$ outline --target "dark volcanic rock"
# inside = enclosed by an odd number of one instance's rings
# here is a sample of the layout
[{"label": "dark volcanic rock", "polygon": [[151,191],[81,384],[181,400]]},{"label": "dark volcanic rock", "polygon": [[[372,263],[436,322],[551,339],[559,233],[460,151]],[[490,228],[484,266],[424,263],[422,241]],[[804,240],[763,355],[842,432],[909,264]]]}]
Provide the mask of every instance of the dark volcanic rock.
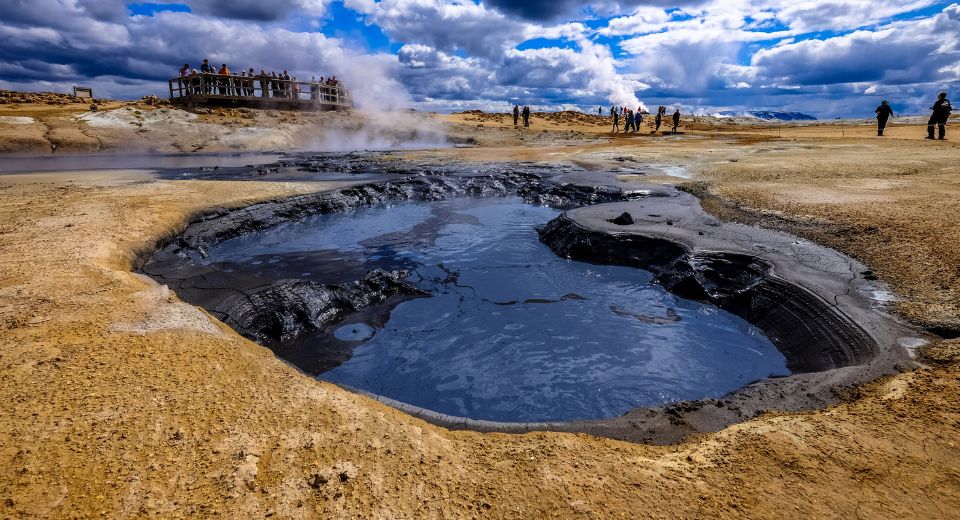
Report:
[{"label": "dark volcanic rock", "polygon": [[307,332],[322,330],[326,326],[339,322],[344,316],[382,303],[395,296],[421,297],[430,295],[403,280],[407,273],[373,270],[357,282],[338,285],[329,285],[303,280],[282,280],[272,284],[242,291],[217,306],[217,311],[225,316],[224,321],[233,328],[261,342],[271,341],[280,342],[292,341]]},{"label": "dark volcanic rock", "polygon": [[634,220],[632,216],[627,212],[623,212],[619,216],[609,221],[613,223],[619,225],[630,225],[634,224]]}]

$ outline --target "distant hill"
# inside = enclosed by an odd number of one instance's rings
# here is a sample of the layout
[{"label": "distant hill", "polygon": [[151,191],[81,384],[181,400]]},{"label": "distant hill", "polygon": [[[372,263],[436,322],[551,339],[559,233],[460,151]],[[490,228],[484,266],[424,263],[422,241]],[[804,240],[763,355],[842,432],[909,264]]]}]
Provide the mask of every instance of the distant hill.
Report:
[{"label": "distant hill", "polygon": [[738,112],[730,111],[720,112],[719,115],[729,117],[751,117],[764,120],[799,121],[810,121],[817,120],[817,118],[807,114],[796,112],[753,111]]}]

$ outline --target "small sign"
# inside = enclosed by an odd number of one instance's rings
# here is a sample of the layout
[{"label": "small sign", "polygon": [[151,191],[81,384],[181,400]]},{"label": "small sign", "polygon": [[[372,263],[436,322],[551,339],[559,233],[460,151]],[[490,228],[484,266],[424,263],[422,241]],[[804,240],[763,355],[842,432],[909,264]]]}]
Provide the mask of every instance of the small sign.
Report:
[{"label": "small sign", "polygon": [[74,97],[81,98],[88,98],[92,99],[93,97],[92,92],[92,88],[87,87],[83,87],[73,86]]}]

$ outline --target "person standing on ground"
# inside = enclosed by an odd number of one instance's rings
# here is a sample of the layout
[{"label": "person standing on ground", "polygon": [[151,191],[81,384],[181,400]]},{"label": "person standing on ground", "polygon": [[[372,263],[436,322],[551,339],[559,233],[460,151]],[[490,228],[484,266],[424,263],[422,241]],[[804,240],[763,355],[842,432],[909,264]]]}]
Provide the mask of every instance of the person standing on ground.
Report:
[{"label": "person standing on ground", "polygon": [[529,122],[531,111],[529,107],[525,105],[523,108],[522,113],[524,127],[528,127],[530,126]]},{"label": "person standing on ground", "polygon": [[598,115],[602,117],[602,110],[603,110],[602,106],[598,108]]},{"label": "person standing on ground", "polygon": [[938,96],[937,100],[931,108],[933,112],[928,122],[928,134],[926,139],[934,139],[934,125],[939,127],[939,140],[945,140],[945,128],[948,119],[952,111],[952,107],[950,102],[947,98],[947,92],[941,92]]},{"label": "person standing on ground", "polygon": [[643,121],[642,109],[639,106],[635,113],[634,120],[634,126],[636,132],[640,132],[640,127]]},{"label": "person standing on ground", "polygon": [[882,136],[888,119],[890,117],[895,117],[891,107],[885,99],[880,104],[875,111],[877,117],[878,127],[878,136]]},{"label": "person standing on ground", "polygon": [[520,109],[518,105],[515,105],[513,109],[513,123],[515,127],[518,126],[520,113]]},{"label": "person standing on ground", "polygon": [[680,122],[681,114],[679,109],[678,107],[672,117],[673,121],[673,128],[672,133],[676,135]]},{"label": "person standing on ground", "polygon": [[619,133],[619,110],[615,108],[614,108],[610,111],[612,112],[613,122],[613,127],[612,131],[615,133]]},{"label": "person standing on ground", "polygon": [[661,126],[664,112],[664,107],[659,105],[657,113],[655,117],[655,127],[654,134],[658,131]]}]

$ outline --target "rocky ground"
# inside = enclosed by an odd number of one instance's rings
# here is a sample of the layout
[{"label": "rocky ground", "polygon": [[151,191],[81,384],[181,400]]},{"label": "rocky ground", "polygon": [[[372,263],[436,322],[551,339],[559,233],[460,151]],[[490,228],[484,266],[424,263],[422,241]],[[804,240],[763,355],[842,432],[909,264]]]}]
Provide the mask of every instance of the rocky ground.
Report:
[{"label": "rocky ground", "polygon": [[[119,171],[94,175],[42,174],[0,176],[0,517],[20,517],[249,516],[375,518],[521,517],[652,518],[952,518],[960,506],[960,339],[936,341],[921,351],[926,367],[852,389],[841,404],[816,412],[766,415],[674,446],[658,447],[564,433],[494,434],[449,431],[305,376],[152,281],[131,272],[133,259],[204,211],[341,187],[344,183],[157,180],[148,173]],[[518,130],[508,121],[464,121],[477,114],[451,116],[438,124],[457,139],[473,139],[482,146],[409,152],[407,157],[440,161],[525,160],[571,164],[653,182],[680,184],[702,196],[707,209],[723,218],[788,230],[856,256],[892,287],[892,308],[918,325],[947,336],[957,335],[960,294],[960,213],[953,210],[960,185],[960,145],[920,140],[921,126],[896,125],[879,141],[868,126],[816,125],[775,129],[747,126],[718,130],[686,129],[684,136],[609,136],[586,120]],[[168,107],[115,103],[128,127],[91,126],[84,106],[0,105],[0,117],[31,117],[35,122],[0,120],[0,143],[17,133],[35,148],[7,145],[6,151],[49,153],[49,144],[102,141],[101,150],[142,150],[141,143],[220,143],[239,128],[202,119],[220,114],[193,114],[200,122],[143,122],[154,139],[136,138],[135,111],[152,114]],[[253,121],[267,129],[291,114],[255,113]],[[362,136],[363,123],[347,119]]]}]

